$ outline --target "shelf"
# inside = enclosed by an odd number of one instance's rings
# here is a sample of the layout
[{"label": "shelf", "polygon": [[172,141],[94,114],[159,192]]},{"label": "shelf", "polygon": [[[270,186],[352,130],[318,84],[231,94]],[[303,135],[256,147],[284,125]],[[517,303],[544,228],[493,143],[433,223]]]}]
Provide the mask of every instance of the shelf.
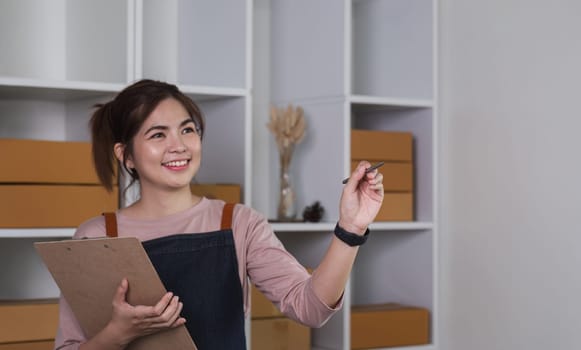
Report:
[{"label": "shelf", "polygon": [[50,80],[23,78],[0,77],[0,97],[5,98],[25,99],[29,100],[38,99],[46,100],[65,101],[114,94],[121,90],[125,84],[94,82],[70,81]]},{"label": "shelf", "polygon": [[[374,348],[374,350],[435,350],[436,348],[433,344],[427,344],[429,345],[408,346],[402,347],[398,347],[378,348]],[[323,347],[312,347],[312,350],[334,350],[329,348]]]},{"label": "shelf", "polygon": [[432,344],[429,344],[425,345],[408,346],[402,347],[396,347],[378,348],[374,348],[374,350],[433,350],[438,349]]},{"label": "shelf", "polygon": [[[321,223],[270,223],[274,232],[332,232],[336,224],[335,222],[325,222]],[[376,222],[371,224],[369,228],[370,230],[385,231],[408,231],[429,230],[433,229],[433,222]]]},{"label": "shelf", "polygon": [[271,223],[273,231],[278,232],[331,232],[334,228],[336,223],[327,222],[315,223],[304,223],[301,222],[297,223]]},{"label": "shelf", "polygon": [[37,228],[39,229],[31,228],[20,229],[4,228],[0,228],[0,238],[72,238],[76,229],[74,228]]},{"label": "shelf", "polygon": [[243,97],[247,95],[247,90],[240,88],[229,88],[206,86],[184,85],[179,85],[180,90],[189,96],[196,101],[202,101],[229,98]]},{"label": "shelf", "polygon": [[372,96],[366,95],[350,95],[350,101],[354,108],[358,110],[387,110],[394,109],[417,108],[432,108],[434,105],[433,101],[429,99],[397,98]]}]

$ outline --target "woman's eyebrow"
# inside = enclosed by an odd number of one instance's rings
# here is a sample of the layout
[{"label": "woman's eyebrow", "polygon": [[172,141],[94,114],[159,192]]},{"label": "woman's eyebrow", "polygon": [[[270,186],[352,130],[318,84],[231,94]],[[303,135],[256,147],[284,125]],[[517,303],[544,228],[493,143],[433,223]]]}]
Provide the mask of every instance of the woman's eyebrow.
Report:
[{"label": "woman's eyebrow", "polygon": [[169,127],[161,125],[155,125],[151,127],[144,132],[144,135],[146,135],[152,131],[157,130],[165,131],[169,129]]},{"label": "woman's eyebrow", "polygon": [[[169,127],[164,125],[154,125],[152,126],[143,133],[146,135],[151,131],[158,130],[165,131],[169,129]],[[179,127],[182,127],[190,123],[191,123],[195,124],[193,120],[190,118],[185,118],[179,125]]]},{"label": "woman's eyebrow", "polygon": [[190,123],[196,124],[193,120],[192,118],[188,118],[184,120],[180,123],[180,127],[182,127]]}]

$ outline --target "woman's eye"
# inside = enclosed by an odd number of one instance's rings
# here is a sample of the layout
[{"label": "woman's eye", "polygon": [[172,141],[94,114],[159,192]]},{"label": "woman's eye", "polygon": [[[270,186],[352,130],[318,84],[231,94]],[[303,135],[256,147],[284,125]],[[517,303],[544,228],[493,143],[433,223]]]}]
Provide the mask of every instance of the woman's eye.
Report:
[{"label": "woman's eye", "polygon": [[156,133],[152,135],[149,137],[153,139],[156,138],[161,138],[165,135],[162,133]]},{"label": "woman's eye", "polygon": [[197,131],[192,127],[187,127],[182,130],[183,135],[184,134],[190,133],[194,133]]}]

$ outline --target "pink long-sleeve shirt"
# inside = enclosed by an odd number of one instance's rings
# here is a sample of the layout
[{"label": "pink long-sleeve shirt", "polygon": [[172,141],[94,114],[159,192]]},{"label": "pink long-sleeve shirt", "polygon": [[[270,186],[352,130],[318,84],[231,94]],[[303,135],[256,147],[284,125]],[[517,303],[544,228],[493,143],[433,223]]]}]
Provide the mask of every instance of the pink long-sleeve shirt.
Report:
[{"label": "pink long-sleeve shirt", "polygon": [[[232,226],[244,301],[244,311],[247,316],[250,309],[250,286],[247,276],[285,315],[310,327],[320,327],[341,307],[342,301],[334,309],[327,306],[314,292],[310,275],[302,265],[289,253],[284,248],[282,244],[274,234],[267,220],[257,211],[242,205],[235,205]],[[117,213],[118,236],[134,236],[143,241],[180,233],[201,233],[219,230],[224,202],[203,198],[198,204],[182,212],[154,220],[135,220]],[[55,342],[55,349],[77,349],[80,344],[86,340],[85,335],[66,301],[61,296],[59,326]],[[75,234],[74,238],[105,236],[105,218],[100,216],[91,219],[80,225]]]}]

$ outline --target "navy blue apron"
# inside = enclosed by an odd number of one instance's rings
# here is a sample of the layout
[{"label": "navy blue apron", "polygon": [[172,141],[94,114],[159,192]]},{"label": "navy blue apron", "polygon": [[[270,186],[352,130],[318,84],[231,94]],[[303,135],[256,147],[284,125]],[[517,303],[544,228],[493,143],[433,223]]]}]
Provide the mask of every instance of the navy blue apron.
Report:
[{"label": "navy blue apron", "polygon": [[[225,204],[222,215],[221,230],[213,232],[177,234],[147,241],[142,243],[167,290],[178,296],[183,303],[182,315],[186,320],[186,326],[199,350],[233,350],[246,349],[246,344],[244,327],[243,294],[239,276],[237,259],[231,225],[234,204]],[[116,236],[115,214],[105,213],[107,236]]]}]

